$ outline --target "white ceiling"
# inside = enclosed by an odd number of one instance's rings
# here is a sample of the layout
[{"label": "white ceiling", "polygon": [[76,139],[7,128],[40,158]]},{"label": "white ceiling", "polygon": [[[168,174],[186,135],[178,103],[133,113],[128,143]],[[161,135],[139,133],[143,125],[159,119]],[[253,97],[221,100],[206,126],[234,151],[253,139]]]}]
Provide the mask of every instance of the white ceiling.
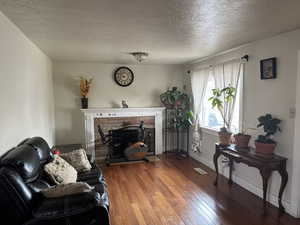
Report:
[{"label": "white ceiling", "polygon": [[219,52],[246,43],[300,27],[300,0],[294,0],[164,0],[0,0],[0,10],[24,32],[28,38],[38,45],[41,49],[53,59],[63,60],[98,61],[117,63],[134,63],[133,57],[126,53],[134,51],[147,51],[150,55],[146,63],[183,63]]}]

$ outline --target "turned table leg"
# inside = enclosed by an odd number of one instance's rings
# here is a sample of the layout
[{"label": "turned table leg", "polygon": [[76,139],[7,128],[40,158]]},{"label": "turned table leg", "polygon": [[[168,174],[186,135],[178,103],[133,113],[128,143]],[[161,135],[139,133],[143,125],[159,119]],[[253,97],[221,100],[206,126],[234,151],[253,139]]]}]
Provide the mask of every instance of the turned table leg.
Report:
[{"label": "turned table leg", "polygon": [[288,180],[288,174],[286,168],[286,162],[283,162],[279,171],[278,171],[281,176],[281,184],[278,197],[278,203],[280,212],[284,212],[285,210],[282,204],[282,195],[285,188],[287,184]]},{"label": "turned table leg", "polygon": [[228,184],[231,185],[233,184],[232,177],[233,164],[233,160],[231,159],[229,159],[229,179]]},{"label": "turned table leg", "polygon": [[263,185],[263,199],[264,213],[266,210],[266,198],[268,185],[268,181],[271,174],[271,171],[267,169],[263,168],[264,169],[260,169],[260,173],[262,177]]},{"label": "turned table leg", "polygon": [[218,159],[220,155],[219,151],[216,146],[216,151],[213,158],[214,162],[215,169],[216,173],[216,179],[214,183],[215,186],[217,186],[218,182],[219,171],[218,170]]}]

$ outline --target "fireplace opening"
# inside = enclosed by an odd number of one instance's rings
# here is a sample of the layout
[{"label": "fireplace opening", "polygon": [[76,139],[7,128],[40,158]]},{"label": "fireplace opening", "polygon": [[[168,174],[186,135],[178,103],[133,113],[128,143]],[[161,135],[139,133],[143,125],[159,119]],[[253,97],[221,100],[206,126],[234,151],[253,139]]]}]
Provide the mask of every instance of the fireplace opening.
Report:
[{"label": "fireplace opening", "polygon": [[[155,155],[155,116],[141,116],[137,117],[121,117],[99,118],[95,118],[94,121],[95,133],[94,131],[95,136],[95,140],[101,140],[101,136],[98,130],[99,125],[104,135],[108,135],[110,131],[112,136],[113,134],[115,139],[120,137],[125,138],[128,142],[133,143],[138,141],[137,134],[136,135],[137,130],[133,128],[138,127],[142,120],[144,128],[143,131],[144,143],[147,145],[148,149],[147,155]],[[109,146],[101,141],[96,141],[95,148],[95,154],[96,162],[102,163],[106,157],[109,151]],[[120,146],[119,155],[123,157],[123,150],[127,146]],[[118,152],[118,148],[116,148],[116,155]],[[127,127],[134,127],[131,129],[126,128]],[[122,131],[124,130],[119,128],[125,128],[123,133]],[[126,145],[129,143],[124,143]]]}]

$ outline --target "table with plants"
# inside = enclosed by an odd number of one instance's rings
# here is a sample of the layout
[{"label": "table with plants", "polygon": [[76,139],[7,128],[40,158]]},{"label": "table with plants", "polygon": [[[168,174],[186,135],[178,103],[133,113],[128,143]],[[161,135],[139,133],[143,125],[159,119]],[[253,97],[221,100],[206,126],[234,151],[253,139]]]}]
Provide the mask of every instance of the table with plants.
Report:
[{"label": "table with plants", "polygon": [[219,143],[216,143],[215,148],[215,152],[213,157],[216,173],[216,179],[214,183],[217,187],[219,174],[218,165],[218,158],[222,155],[228,159],[229,171],[229,178],[228,183],[231,184],[233,183],[232,179],[233,163],[244,163],[250,167],[254,167],[258,169],[262,178],[263,188],[263,198],[264,212],[266,212],[266,198],[269,179],[273,171],[277,171],[281,177],[281,183],[279,188],[278,199],[279,210],[283,213],[285,209],[282,204],[282,196],[288,181],[288,175],[286,167],[287,158],[274,154],[274,151],[277,143],[273,138],[276,133],[282,129],[279,126],[282,120],[275,118],[269,113],[261,116],[258,119],[258,123],[257,128],[262,127],[265,134],[258,135],[257,139],[255,141],[255,148],[249,147],[249,141],[251,136],[245,132],[243,128],[241,133],[233,135],[234,139],[232,138],[232,134],[230,131],[230,125],[232,117],[230,108],[235,101],[236,93],[236,89],[230,86],[220,89],[213,89],[212,92],[213,96],[208,99],[211,101],[213,108],[217,108],[223,119],[224,126],[220,129],[219,136]]}]

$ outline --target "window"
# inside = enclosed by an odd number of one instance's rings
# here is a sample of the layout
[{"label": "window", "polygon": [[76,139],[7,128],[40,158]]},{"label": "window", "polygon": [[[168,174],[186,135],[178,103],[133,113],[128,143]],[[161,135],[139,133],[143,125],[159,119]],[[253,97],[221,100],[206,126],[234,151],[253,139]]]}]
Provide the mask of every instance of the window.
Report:
[{"label": "window", "polygon": [[211,74],[208,78],[208,80],[206,90],[204,96],[202,111],[203,111],[203,121],[201,124],[201,126],[213,129],[218,129],[222,127],[223,125],[223,121],[221,116],[219,112],[216,108],[212,108],[211,103],[208,99],[212,96],[212,94],[211,90],[215,88],[215,84],[214,79],[212,75]]},{"label": "window", "polygon": [[[193,82],[198,80],[192,77],[192,85],[193,89],[194,103],[197,102],[198,104],[198,110],[196,111],[198,115],[198,121],[201,127],[218,130],[223,126],[223,120],[221,115],[217,108],[212,108],[211,102],[208,100],[212,95],[212,89],[217,88],[221,89],[225,87],[230,85],[234,87],[237,87],[235,103],[233,105],[230,109],[232,110],[231,125],[230,130],[233,132],[240,132],[241,109],[242,105],[241,101],[243,72],[244,72],[243,65],[238,61],[234,61],[226,63],[217,65],[204,70],[198,71],[194,76],[206,76],[205,85],[202,84],[203,90],[204,90],[202,96],[200,95],[194,94],[194,90],[198,90],[196,88],[197,84],[193,84]],[[203,98],[200,101],[199,98]]]}]

